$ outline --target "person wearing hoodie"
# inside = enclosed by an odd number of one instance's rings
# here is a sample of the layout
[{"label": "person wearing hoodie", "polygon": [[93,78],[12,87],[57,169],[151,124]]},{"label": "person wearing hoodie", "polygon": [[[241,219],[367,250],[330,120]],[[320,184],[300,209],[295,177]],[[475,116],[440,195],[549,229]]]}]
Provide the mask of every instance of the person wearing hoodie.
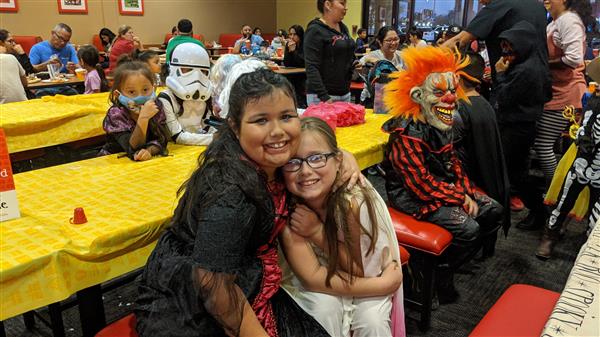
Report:
[{"label": "person wearing hoodie", "polygon": [[322,16],[313,20],[308,24],[303,45],[306,66],[307,84],[307,104],[310,106],[321,102],[350,101],[350,82],[355,59],[355,42],[350,36],[348,29],[342,21],[347,11],[346,0],[317,0],[317,8]]},{"label": "person wearing hoodie", "polygon": [[[551,80],[546,63],[542,62],[537,54],[536,29],[533,25],[526,21],[520,21],[499,35],[502,57],[495,63],[496,79],[497,111],[501,136],[508,172],[512,195],[529,196],[524,185],[524,180],[527,170],[527,162],[530,148],[534,143],[536,131],[536,122],[542,114],[544,105],[551,97]],[[542,213],[536,207],[541,206],[541,200],[534,200],[535,196],[531,195],[527,203],[533,215]],[[525,227],[531,227],[530,223]]]}]

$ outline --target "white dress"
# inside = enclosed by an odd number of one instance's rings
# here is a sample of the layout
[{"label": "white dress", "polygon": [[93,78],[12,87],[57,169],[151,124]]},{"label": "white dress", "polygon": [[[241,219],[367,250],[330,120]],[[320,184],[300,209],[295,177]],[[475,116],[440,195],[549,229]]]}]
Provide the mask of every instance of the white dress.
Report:
[{"label": "white dress", "polygon": [[[396,306],[403,306],[402,287],[393,295],[363,298],[335,296],[306,290],[283,258],[284,254],[280,253],[280,265],[283,271],[282,287],[296,302],[300,307],[316,319],[327,331],[332,336],[349,337],[352,330],[352,337],[375,336],[388,336],[401,337],[405,336],[404,327],[404,313],[401,307],[394,309],[399,313],[396,317],[395,333],[392,334],[391,314],[393,301]],[[379,230],[374,251],[366,255],[370,242],[369,237],[363,232],[360,239],[362,254],[362,260],[365,277],[375,277],[380,275],[385,265],[391,260],[400,261],[399,248],[394,229],[385,202],[369,183],[367,188],[374,202]],[[360,222],[365,230],[370,230],[371,224],[362,192],[357,186],[350,193],[350,197],[354,197],[360,206]],[[322,266],[327,266],[326,257],[317,246],[312,246]]]}]

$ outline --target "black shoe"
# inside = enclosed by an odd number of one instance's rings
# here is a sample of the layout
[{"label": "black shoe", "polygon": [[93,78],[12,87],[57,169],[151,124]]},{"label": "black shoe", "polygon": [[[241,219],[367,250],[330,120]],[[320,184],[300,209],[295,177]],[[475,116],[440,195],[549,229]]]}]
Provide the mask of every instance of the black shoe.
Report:
[{"label": "black shoe", "polygon": [[543,228],[545,224],[545,217],[541,215],[537,214],[532,211],[530,211],[528,215],[515,226],[518,228],[524,230],[537,230]]}]

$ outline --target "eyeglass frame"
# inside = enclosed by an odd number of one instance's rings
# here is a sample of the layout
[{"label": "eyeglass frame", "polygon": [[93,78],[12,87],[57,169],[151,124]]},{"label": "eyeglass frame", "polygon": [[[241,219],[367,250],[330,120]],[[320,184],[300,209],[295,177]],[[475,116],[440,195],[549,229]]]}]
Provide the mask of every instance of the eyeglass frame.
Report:
[{"label": "eyeglass frame", "polygon": [[[317,169],[322,168],[326,166],[329,158],[336,156],[340,152],[331,152],[327,153],[319,153],[310,155],[304,158],[300,158],[296,157],[290,159],[287,163],[282,166],[282,170],[290,173],[297,172],[302,169],[304,163],[307,162],[306,163],[309,167],[313,169]],[[315,167],[309,162],[309,158],[314,157],[316,156],[325,156],[325,160],[323,165],[321,166]],[[299,164],[297,169],[293,170],[290,170],[286,169],[286,166],[290,165],[293,161],[297,161],[294,163]]]},{"label": "eyeglass frame", "polygon": [[395,38],[397,39],[387,40],[389,39],[384,39],[383,42],[386,43],[390,44],[394,43],[398,43],[400,42],[400,38]]},{"label": "eyeglass frame", "polygon": [[68,40],[66,40],[55,31],[52,31],[52,33],[56,39],[57,38],[60,41],[64,43],[65,44],[69,43],[71,38],[70,36]]}]

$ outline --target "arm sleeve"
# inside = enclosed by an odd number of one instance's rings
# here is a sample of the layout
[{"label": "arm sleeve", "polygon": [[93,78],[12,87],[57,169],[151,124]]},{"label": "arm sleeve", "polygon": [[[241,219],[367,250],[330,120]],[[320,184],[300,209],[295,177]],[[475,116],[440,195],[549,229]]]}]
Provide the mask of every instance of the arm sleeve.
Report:
[{"label": "arm sleeve", "polygon": [[493,1],[481,9],[469,24],[465,30],[478,38],[479,40],[486,40],[498,22],[504,18],[504,16],[508,14],[510,7],[503,4],[503,1]]},{"label": "arm sleeve", "polygon": [[89,81],[86,82],[86,85],[89,85],[89,89],[93,91],[96,90],[100,91],[101,87],[101,80],[99,76],[100,75],[96,73],[95,76],[89,76]]},{"label": "arm sleeve", "polygon": [[394,169],[407,188],[412,191],[414,195],[422,201],[429,202],[436,200],[442,200],[445,204],[456,205],[462,205],[464,202],[464,192],[460,191],[463,188],[439,180],[429,172],[425,164],[425,154],[420,140],[416,140],[410,137],[403,136],[399,136],[392,142],[392,150],[389,152],[388,157]]},{"label": "arm sleeve", "polygon": [[36,65],[40,64],[44,62],[41,58],[41,54],[39,50],[40,47],[38,45],[34,45],[31,49],[29,54],[29,58],[32,65]]},{"label": "arm sleeve", "polygon": [[173,106],[165,99],[159,97],[158,99],[161,101],[164,113],[165,113],[165,123],[169,131],[171,139],[178,144],[189,145],[207,145],[211,143],[213,138],[213,134],[207,134],[193,133],[184,131],[174,111],[173,110]]},{"label": "arm sleeve", "polygon": [[526,100],[531,96],[531,88],[535,88],[537,84],[532,82],[531,76],[525,76],[524,72],[514,69],[510,69],[501,73],[497,73],[497,102],[518,102]]},{"label": "arm sleeve", "polygon": [[[77,56],[77,53],[73,45],[69,45],[70,59],[68,60],[76,64],[79,64],[79,60]],[[93,66],[95,66],[94,64]]]},{"label": "arm sleeve", "polygon": [[103,122],[103,126],[108,138],[113,140],[117,144],[118,144],[121,150],[126,153],[129,158],[132,159],[135,152],[131,147],[129,143],[132,134],[132,130],[130,126],[131,123],[125,115],[126,112],[117,107],[113,107],[109,109]]},{"label": "arm sleeve", "polygon": [[27,74],[30,74],[35,73],[35,69],[33,67],[27,54],[20,54],[22,55],[17,55],[17,58],[22,67],[24,68]]},{"label": "arm sleeve", "polygon": [[584,28],[579,20],[575,20],[577,16],[573,16],[573,19],[567,20],[560,20],[560,22],[557,26],[557,32],[560,39],[556,39],[554,35],[553,37],[555,44],[560,47],[563,52],[561,59],[562,62],[570,67],[575,68],[582,64],[583,64],[585,32]]},{"label": "arm sleeve", "polygon": [[323,48],[322,42],[320,43],[317,29],[309,29],[306,33],[303,45],[304,51],[306,69],[307,83],[307,87],[311,89],[315,93],[316,93],[321,101],[326,101],[330,99],[321,77],[320,71]]}]

